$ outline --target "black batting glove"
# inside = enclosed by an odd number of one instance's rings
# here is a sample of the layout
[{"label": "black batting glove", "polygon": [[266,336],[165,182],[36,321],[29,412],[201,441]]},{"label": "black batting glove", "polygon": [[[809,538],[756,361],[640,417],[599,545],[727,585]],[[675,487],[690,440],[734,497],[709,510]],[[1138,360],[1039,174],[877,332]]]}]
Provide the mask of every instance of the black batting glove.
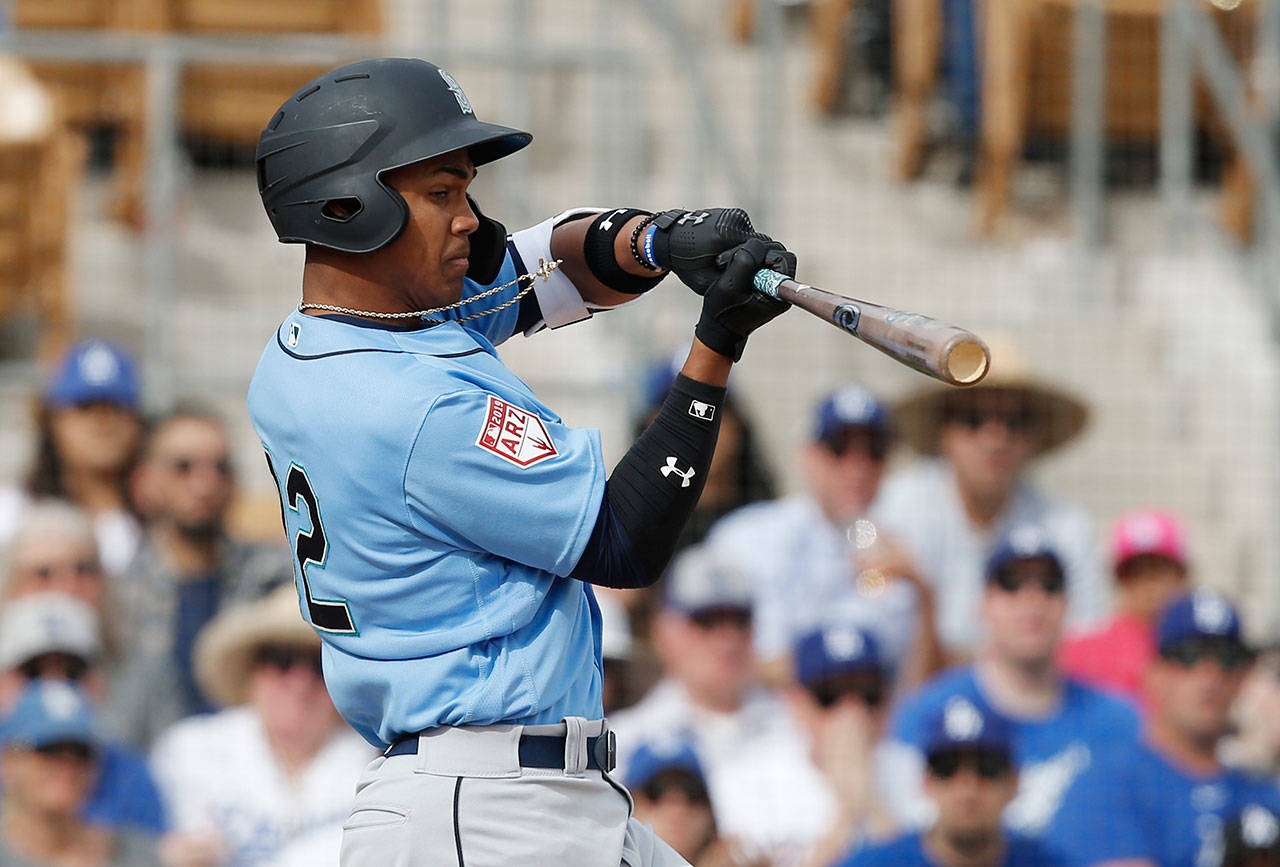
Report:
[{"label": "black batting glove", "polygon": [[[723,266],[720,260],[721,255],[753,238],[774,244],[771,238],[755,231],[746,212],[738,208],[711,208],[691,211],[673,210],[664,212],[652,221],[657,228],[653,241],[653,255],[659,267],[670,270],[699,296],[704,295],[720,276]],[[766,266],[793,277],[795,273],[795,256],[779,246],[780,250]]]},{"label": "black batting glove", "polygon": [[788,262],[794,274],[795,257],[778,242],[755,237],[722,253],[713,261],[720,273],[703,295],[702,313],[695,329],[695,336],[710,349],[735,361],[740,360],[750,333],[787,310],[790,304],[762,294],[753,288],[754,277],[761,268],[774,268],[771,262],[782,265]]}]

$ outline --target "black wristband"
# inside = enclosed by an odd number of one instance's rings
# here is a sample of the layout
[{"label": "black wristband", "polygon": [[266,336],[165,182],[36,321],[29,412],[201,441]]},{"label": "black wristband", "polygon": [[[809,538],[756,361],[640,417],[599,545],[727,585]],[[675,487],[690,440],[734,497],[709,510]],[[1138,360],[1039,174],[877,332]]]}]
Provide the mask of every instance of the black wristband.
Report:
[{"label": "black wristband", "polygon": [[677,541],[702,492],[715,447],[726,390],[679,375],[655,418],[615,467],[605,487],[614,516],[623,527],[644,573],[654,581],[668,565]]},{"label": "black wristband", "polygon": [[618,264],[615,248],[615,242],[626,223],[637,216],[648,215],[646,211],[628,208],[620,208],[602,214],[595,219],[587,231],[584,240],[584,259],[593,276],[606,287],[625,294],[639,295],[653,288],[664,278],[665,274],[650,277],[630,274]]}]

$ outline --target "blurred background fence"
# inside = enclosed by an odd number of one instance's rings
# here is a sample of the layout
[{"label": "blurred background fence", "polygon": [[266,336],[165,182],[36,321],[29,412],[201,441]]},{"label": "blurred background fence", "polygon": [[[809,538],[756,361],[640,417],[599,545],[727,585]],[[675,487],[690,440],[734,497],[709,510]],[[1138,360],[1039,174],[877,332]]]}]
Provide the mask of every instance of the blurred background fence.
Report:
[{"label": "blurred background fence", "polygon": [[[245,489],[241,523],[263,536],[278,532],[277,508],[242,401],[260,349],[299,297],[301,248],[278,245],[258,202],[251,157],[258,130],[284,98],[316,73],[346,60],[381,54],[419,55],[450,67],[482,117],[534,131],[534,147],[481,172],[475,195],[513,229],[577,204],[631,204],[651,208],[737,203],[799,253],[801,278],[836,291],[950,319],[992,337],[997,351],[1089,401],[1093,420],[1084,438],[1037,469],[1048,487],[1089,507],[1101,523],[1130,506],[1163,505],[1188,517],[1200,579],[1244,598],[1256,636],[1280,624],[1280,377],[1280,179],[1275,125],[1280,114],[1280,2],[1243,0],[1228,10],[1188,0],[585,0],[10,0],[5,8],[0,144],[0,475],[14,479],[30,459],[30,401],[45,359],[74,334],[113,337],[141,353],[151,408],[194,395],[232,419]],[[634,309],[502,348],[508,363],[573,424],[602,427],[610,459],[625,449],[644,367],[688,339],[698,301],[672,281]],[[850,378],[897,398],[924,380],[798,313],[756,337],[735,381],[784,482],[800,484],[794,458],[818,395]]]}]

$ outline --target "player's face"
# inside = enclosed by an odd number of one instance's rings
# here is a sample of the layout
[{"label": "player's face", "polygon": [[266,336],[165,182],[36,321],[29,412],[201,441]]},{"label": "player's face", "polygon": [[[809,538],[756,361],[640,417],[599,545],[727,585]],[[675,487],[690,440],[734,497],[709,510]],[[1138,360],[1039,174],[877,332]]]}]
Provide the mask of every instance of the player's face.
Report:
[{"label": "player's face", "polygon": [[233,474],[226,434],[220,426],[206,419],[190,417],[173,419],[156,431],[152,438],[138,488],[143,509],[151,516],[170,522],[186,533],[210,537],[220,533],[234,492]]},{"label": "player's face", "polygon": [[465,149],[400,168],[386,174],[383,178],[404,197],[411,213],[404,233],[385,249],[394,286],[407,294],[406,302],[412,303],[416,310],[456,302],[461,296],[464,278],[469,266],[470,236],[478,227],[479,223],[466,198],[466,192],[475,175],[475,167]]},{"label": "player's face", "polygon": [[101,402],[53,410],[50,417],[54,446],[69,470],[92,473],[114,473],[122,471],[135,452],[141,433],[141,421],[136,413],[111,403]]},{"label": "player's face", "polygon": [[979,842],[999,832],[1002,813],[1017,792],[1017,776],[1005,758],[997,755],[968,752],[934,756],[925,771],[925,791],[938,807],[937,831],[956,841]]},{"label": "player's face", "polygon": [[980,499],[1002,499],[1008,495],[1034,451],[1038,435],[1035,416],[1018,395],[996,392],[966,394],[963,402],[947,410],[940,433],[940,451],[955,470],[958,483],[963,490]]},{"label": "player's face", "polygon": [[58,592],[73,596],[96,608],[102,605],[105,587],[105,580],[99,563],[96,545],[92,539],[64,533],[51,528],[47,533],[27,537],[12,551],[7,595],[10,599],[42,592]]},{"label": "player's face", "polygon": [[810,488],[828,518],[839,525],[848,524],[864,513],[876,495],[883,475],[889,445],[887,435],[865,428],[847,428],[828,442],[812,444],[807,450],[806,459]]},{"label": "player's face", "polygon": [[96,777],[96,766],[89,753],[82,746],[57,746],[43,750],[9,748],[4,751],[3,768],[6,787],[18,801],[28,809],[48,816],[71,817],[78,813],[88,798]]},{"label": "player's face", "polygon": [[1152,692],[1164,720],[1185,737],[1192,740],[1214,742],[1228,731],[1230,724],[1230,713],[1249,668],[1249,657],[1232,650],[1232,646],[1213,642],[1201,642],[1198,647],[1178,648],[1177,652],[1158,657],[1152,668]]},{"label": "player's face", "polygon": [[983,608],[989,638],[996,653],[1016,663],[1027,664],[1042,663],[1052,659],[1060,639],[1066,608],[1065,590],[1061,578],[1050,564],[1040,558],[1012,562],[1006,569],[1007,578],[1001,583],[993,581],[986,586]]}]

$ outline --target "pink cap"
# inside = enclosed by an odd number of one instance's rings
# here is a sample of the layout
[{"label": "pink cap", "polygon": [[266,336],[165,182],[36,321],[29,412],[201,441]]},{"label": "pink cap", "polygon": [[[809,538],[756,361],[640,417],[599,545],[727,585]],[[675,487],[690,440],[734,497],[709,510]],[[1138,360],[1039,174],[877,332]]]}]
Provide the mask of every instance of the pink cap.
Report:
[{"label": "pink cap", "polygon": [[1164,557],[1186,567],[1186,544],[1185,533],[1179,520],[1169,513],[1156,510],[1138,510],[1122,515],[1115,523],[1112,535],[1112,565],[1118,567],[1127,560],[1140,555],[1156,555]]}]

